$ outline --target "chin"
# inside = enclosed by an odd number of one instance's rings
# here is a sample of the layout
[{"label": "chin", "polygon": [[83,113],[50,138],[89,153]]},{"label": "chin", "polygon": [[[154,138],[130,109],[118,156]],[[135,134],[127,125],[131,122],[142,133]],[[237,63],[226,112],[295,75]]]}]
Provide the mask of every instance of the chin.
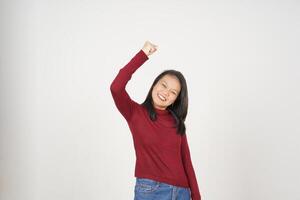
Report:
[{"label": "chin", "polygon": [[165,105],[163,103],[162,105],[160,101],[155,99],[154,101],[155,105],[159,106],[160,107],[165,107]]}]

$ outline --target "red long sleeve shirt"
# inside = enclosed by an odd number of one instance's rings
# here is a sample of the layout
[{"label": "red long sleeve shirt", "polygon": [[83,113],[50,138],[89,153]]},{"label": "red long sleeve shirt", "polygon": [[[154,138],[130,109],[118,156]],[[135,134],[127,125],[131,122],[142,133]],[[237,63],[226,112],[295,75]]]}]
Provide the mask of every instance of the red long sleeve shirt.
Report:
[{"label": "red long sleeve shirt", "polygon": [[190,188],[191,192],[191,196],[193,200],[199,200],[201,199],[198,185],[192,163],[188,144],[186,134],[182,136],[176,133],[176,129],[174,126],[176,122],[171,113],[167,110],[161,110],[154,108],[157,115],[157,120],[152,122],[145,107],[135,101],[130,97],[125,88],[132,75],[149,57],[141,49],[124,67],[120,69],[118,74],[112,82],[110,88],[116,107],[126,120],[132,135],[133,139],[136,157],[135,173],[135,177],[144,178],[149,178],[161,182],[177,186]]}]

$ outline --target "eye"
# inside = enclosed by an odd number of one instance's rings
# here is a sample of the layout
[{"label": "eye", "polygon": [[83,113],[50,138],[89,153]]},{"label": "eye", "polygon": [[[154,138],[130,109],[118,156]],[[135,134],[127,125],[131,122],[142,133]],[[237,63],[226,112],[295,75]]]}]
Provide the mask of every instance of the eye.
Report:
[{"label": "eye", "polygon": [[165,87],[167,86],[163,83],[162,82],[163,87]]},{"label": "eye", "polygon": [[171,92],[175,95],[176,95],[176,92]]}]

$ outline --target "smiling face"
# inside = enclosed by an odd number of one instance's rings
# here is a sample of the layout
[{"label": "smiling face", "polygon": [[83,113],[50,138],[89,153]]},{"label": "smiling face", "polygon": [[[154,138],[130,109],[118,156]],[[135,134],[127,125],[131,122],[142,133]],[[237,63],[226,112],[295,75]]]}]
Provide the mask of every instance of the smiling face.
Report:
[{"label": "smiling face", "polygon": [[176,76],[166,74],[157,82],[153,88],[152,92],[153,106],[158,109],[163,110],[173,103],[174,103],[180,92],[181,87],[179,81]]}]

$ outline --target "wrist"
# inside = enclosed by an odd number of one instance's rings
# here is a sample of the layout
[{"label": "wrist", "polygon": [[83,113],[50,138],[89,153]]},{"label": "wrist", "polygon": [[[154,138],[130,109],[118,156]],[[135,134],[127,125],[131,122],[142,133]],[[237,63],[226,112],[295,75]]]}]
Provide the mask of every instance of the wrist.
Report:
[{"label": "wrist", "polygon": [[143,48],[142,47],[142,51],[148,56],[149,56],[149,54],[147,50]]}]

